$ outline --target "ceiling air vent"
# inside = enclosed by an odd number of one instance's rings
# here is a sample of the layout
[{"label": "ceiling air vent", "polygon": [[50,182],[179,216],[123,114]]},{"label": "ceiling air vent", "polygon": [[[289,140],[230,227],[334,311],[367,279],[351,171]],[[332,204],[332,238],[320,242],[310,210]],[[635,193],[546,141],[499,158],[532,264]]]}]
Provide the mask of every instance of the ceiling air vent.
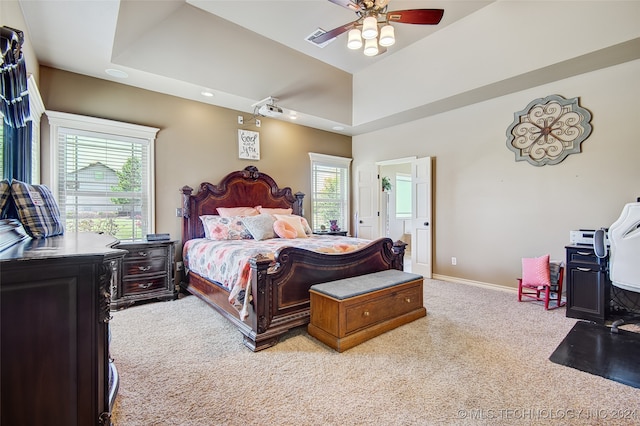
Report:
[{"label": "ceiling air vent", "polygon": [[323,48],[335,40],[335,38],[328,40],[323,43],[319,44],[313,42],[312,39],[326,33],[326,31],[320,28],[316,30],[311,34],[306,37],[305,40],[314,45],[318,47]]}]

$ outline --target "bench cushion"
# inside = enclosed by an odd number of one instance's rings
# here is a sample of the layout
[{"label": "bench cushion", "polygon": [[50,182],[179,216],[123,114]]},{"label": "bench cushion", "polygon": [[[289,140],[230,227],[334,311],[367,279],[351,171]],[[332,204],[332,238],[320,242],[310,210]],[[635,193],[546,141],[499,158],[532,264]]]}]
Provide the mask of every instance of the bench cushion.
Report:
[{"label": "bench cushion", "polygon": [[342,300],[411,281],[420,280],[424,278],[420,275],[414,274],[393,269],[373,273],[314,285],[310,288],[319,293],[321,293],[338,300]]}]

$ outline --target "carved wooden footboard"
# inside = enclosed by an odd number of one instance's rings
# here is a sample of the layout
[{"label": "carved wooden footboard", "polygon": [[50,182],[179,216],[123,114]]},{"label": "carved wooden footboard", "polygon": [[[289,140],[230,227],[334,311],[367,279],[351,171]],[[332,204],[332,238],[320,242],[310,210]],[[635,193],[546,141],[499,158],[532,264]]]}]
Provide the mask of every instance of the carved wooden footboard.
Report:
[{"label": "carved wooden footboard", "polygon": [[[244,344],[255,352],[276,344],[280,336],[293,328],[309,323],[309,288],[315,284],[394,268],[403,270],[405,243],[399,241],[394,244],[390,238],[380,238],[357,250],[340,254],[326,254],[293,247],[285,247],[276,252],[273,260],[266,258],[251,258],[250,308],[247,317],[243,320],[236,308],[229,303],[229,291],[220,285],[194,273],[189,273],[182,285],[186,290],[202,299],[237,326],[244,337]],[[294,214],[302,215],[302,193],[293,196],[289,188],[280,189],[268,175],[257,171],[253,166],[242,171],[230,173],[219,185],[203,183],[198,194],[192,195],[192,188],[183,187],[183,243],[192,238],[202,238],[203,230],[198,216],[205,214],[216,214],[217,207],[253,206],[260,205],[267,207],[292,207]]]}]

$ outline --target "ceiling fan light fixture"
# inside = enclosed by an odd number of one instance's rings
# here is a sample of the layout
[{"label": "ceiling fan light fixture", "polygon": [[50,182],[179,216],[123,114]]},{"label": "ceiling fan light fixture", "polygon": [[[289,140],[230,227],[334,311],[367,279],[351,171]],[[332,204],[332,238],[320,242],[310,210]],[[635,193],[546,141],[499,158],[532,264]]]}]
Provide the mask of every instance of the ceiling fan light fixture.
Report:
[{"label": "ceiling fan light fixture", "polygon": [[377,55],[379,51],[377,41],[374,37],[374,39],[366,39],[364,45],[364,52],[363,50],[364,55],[369,56],[373,56]]},{"label": "ceiling fan light fixture", "polygon": [[353,29],[349,31],[348,35],[348,39],[347,46],[349,49],[356,50],[361,48],[363,44],[361,36],[361,31],[358,29]]},{"label": "ceiling fan light fixture", "polygon": [[369,40],[377,38],[378,32],[377,19],[373,16],[369,16],[364,19],[363,23],[362,36],[365,40]]},{"label": "ceiling fan light fixture", "polygon": [[381,28],[379,44],[382,46],[387,47],[393,45],[395,42],[394,27],[388,24]]}]

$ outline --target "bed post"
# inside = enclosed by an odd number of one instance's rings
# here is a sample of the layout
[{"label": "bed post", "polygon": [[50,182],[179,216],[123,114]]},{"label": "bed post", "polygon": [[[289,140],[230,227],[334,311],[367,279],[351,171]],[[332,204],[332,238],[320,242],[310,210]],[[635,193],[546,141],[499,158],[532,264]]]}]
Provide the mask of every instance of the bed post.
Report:
[{"label": "bed post", "polygon": [[179,190],[182,194],[182,221],[183,219],[182,233],[183,243],[188,239],[193,238],[193,235],[191,235],[189,227],[190,217],[190,205],[189,200],[191,195],[194,189],[186,185]]},{"label": "bed post", "polygon": [[305,195],[305,194],[301,192],[298,192],[294,194],[296,199],[294,204],[293,207],[293,214],[299,215],[300,216],[304,216],[303,200]]},{"label": "bed post", "polygon": [[[271,310],[272,288],[267,283],[268,275],[267,277],[268,270],[273,260],[266,256],[258,255],[249,260],[251,271],[250,293],[252,297],[251,302],[254,311],[249,313],[249,318],[251,322],[251,332],[244,335],[244,344],[255,352],[275,345],[278,341],[279,337],[284,331],[277,333],[267,333],[270,325],[273,314]],[[245,292],[245,297],[251,296]]]},{"label": "bed post", "polygon": [[400,240],[398,240],[393,243],[392,251],[396,255],[392,262],[392,268],[402,271],[404,270],[404,257],[405,251],[407,244]]}]

